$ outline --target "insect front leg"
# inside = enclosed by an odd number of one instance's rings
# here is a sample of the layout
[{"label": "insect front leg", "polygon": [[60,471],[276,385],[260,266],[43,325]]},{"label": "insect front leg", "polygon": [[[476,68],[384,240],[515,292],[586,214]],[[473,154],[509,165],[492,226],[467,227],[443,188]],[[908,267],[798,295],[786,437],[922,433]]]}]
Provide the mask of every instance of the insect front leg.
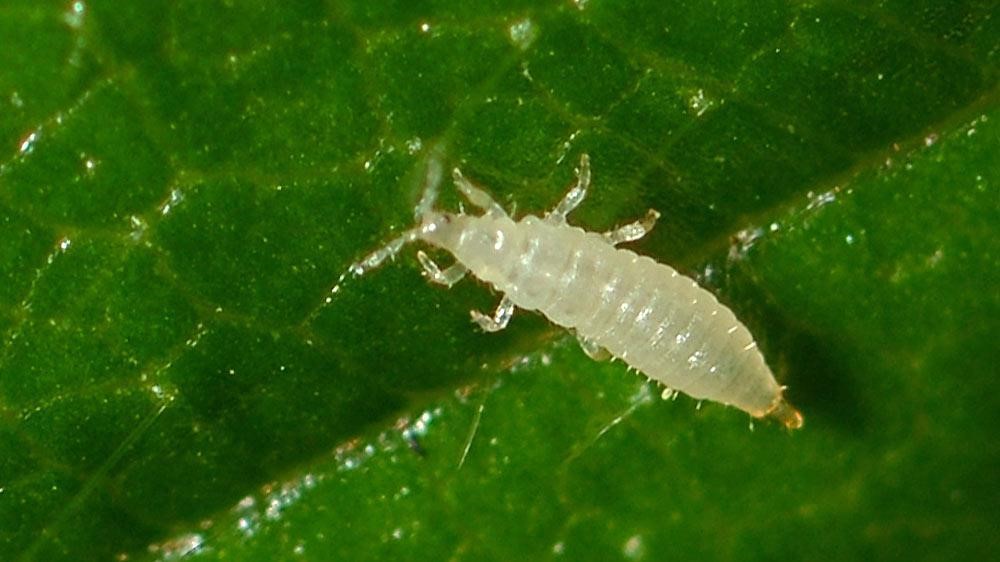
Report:
[{"label": "insect front leg", "polygon": [[507,213],[488,193],[469,182],[458,168],[453,169],[453,179],[456,186],[463,195],[474,205],[485,210],[487,214],[499,217],[507,217]]},{"label": "insect front leg", "polygon": [[450,287],[462,279],[467,274],[467,268],[460,263],[456,263],[443,270],[422,251],[417,252],[418,259],[423,267],[427,278],[432,282],[444,285]]},{"label": "insect front leg", "polygon": [[546,221],[555,224],[564,224],[566,221],[566,216],[578,206],[586,197],[591,178],[589,156],[586,154],[582,154],[579,167],[576,171],[577,183],[566,194],[557,206],[545,216]]},{"label": "insect front leg", "polygon": [[504,329],[508,324],[512,316],[515,307],[513,302],[507,296],[503,296],[492,318],[476,310],[471,310],[470,313],[473,321],[479,325],[485,332],[495,332]]},{"label": "insect front leg", "polygon": [[651,231],[660,215],[656,210],[650,209],[645,217],[634,222],[620,227],[616,229],[603,234],[604,238],[612,245],[616,245],[637,240],[641,238]]}]

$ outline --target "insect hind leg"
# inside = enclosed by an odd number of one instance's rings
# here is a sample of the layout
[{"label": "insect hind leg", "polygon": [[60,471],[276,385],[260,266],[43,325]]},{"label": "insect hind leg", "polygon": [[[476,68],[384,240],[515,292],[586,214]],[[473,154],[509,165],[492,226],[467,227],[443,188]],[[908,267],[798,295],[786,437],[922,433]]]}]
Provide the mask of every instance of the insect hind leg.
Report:
[{"label": "insect hind leg", "polygon": [[471,319],[482,328],[485,332],[495,332],[506,328],[512,316],[515,306],[513,302],[507,296],[503,296],[492,318],[476,310],[470,310]]},{"label": "insect hind leg", "polygon": [[643,218],[622,226],[616,229],[603,234],[604,238],[612,245],[616,245],[637,240],[643,237],[651,231],[660,215],[658,211],[651,208]]},{"label": "insect hind leg", "polygon": [[576,208],[586,197],[590,183],[591,177],[589,156],[586,154],[581,154],[580,164],[576,171],[577,178],[577,182],[566,194],[557,206],[545,216],[547,222],[558,224],[562,224],[566,222],[566,216]]}]

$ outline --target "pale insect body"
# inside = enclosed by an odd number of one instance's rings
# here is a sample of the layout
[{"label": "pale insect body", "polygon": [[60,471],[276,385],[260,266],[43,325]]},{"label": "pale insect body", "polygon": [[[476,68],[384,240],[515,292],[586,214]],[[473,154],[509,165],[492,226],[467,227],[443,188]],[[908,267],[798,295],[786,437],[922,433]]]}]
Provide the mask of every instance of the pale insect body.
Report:
[{"label": "pale insect body", "polygon": [[487,332],[505,328],[515,308],[538,311],[556,324],[574,330],[584,350],[594,359],[611,354],[669,388],[697,398],[733,405],[756,417],[774,417],[792,429],[802,426],[802,416],[782,398],[783,388],[778,385],[748,329],[708,291],[670,267],[615,245],[641,238],[652,228],[659,214],[652,210],[642,219],[601,235],[566,224],[566,215],[584,199],[590,180],[589,159],[583,154],[576,183],[555,209],[542,218],[528,215],[515,222],[489,195],[466,180],[458,169],[454,170],[455,185],[470,202],[484,210],[483,215],[454,214],[433,209],[442,172],[436,158],[429,161],[426,191],[417,210],[419,224],[350,268],[358,276],[393,256],[407,243],[419,240],[448,251],[456,258],[456,263],[442,270],[421,251],[417,254],[430,281],[450,286],[470,272],[504,294],[493,317],[472,310],[472,319]]}]

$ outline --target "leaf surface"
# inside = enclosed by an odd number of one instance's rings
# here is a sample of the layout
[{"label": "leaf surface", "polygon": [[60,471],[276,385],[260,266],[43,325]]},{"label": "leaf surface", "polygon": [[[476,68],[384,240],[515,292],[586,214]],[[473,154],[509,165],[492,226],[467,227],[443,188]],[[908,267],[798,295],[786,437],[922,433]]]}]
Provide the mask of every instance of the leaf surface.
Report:
[{"label": "leaf surface", "polygon": [[[668,2],[649,0],[348,2],[80,1],[11,0],[0,6],[0,421],[0,558],[13,560],[204,559],[252,560],[771,559],[979,559],[996,550],[1000,481],[995,335],[1000,326],[1000,135],[998,10],[991,2]],[[594,162],[594,188],[571,221],[601,231],[657,208],[664,218],[635,248],[698,279],[749,325],[807,425],[793,435],[767,422],[748,432],[746,415],[718,404],[658,400],[659,390],[617,363],[595,363],[540,317],[521,312],[506,332],[483,335],[468,322],[468,310],[493,308],[498,296],[471,280],[447,290],[424,283],[410,248],[391,264],[360,278],[341,278],[348,265],[411,224],[429,154],[435,151],[520,214],[545,212],[563,195],[582,152]],[[459,199],[445,188],[441,205],[455,210]]]}]

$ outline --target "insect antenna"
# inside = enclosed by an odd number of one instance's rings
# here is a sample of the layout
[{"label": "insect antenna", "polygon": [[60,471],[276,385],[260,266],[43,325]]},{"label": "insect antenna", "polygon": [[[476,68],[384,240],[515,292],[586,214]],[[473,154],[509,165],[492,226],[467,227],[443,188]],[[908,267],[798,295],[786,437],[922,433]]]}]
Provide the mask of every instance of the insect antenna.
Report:
[{"label": "insect antenna", "polygon": [[420,201],[415,209],[415,220],[422,222],[426,222],[434,212],[434,208],[439,192],[439,188],[442,177],[442,168],[439,149],[432,151],[428,158],[425,176],[424,190]]},{"label": "insect antenna", "polygon": [[423,227],[418,227],[405,231],[403,234],[387,243],[386,245],[376,250],[361,260],[352,264],[349,268],[350,273],[356,276],[360,276],[369,271],[378,267],[387,259],[393,258],[401,250],[403,246],[418,239]]},{"label": "insect antenna", "polygon": [[349,268],[350,273],[356,276],[360,276],[384,263],[386,259],[392,259],[406,244],[411,243],[419,239],[420,235],[432,223],[435,214],[434,207],[437,200],[442,174],[442,167],[440,159],[440,149],[434,149],[428,157],[425,173],[424,191],[414,211],[417,226],[411,228],[361,260],[352,264]]}]

